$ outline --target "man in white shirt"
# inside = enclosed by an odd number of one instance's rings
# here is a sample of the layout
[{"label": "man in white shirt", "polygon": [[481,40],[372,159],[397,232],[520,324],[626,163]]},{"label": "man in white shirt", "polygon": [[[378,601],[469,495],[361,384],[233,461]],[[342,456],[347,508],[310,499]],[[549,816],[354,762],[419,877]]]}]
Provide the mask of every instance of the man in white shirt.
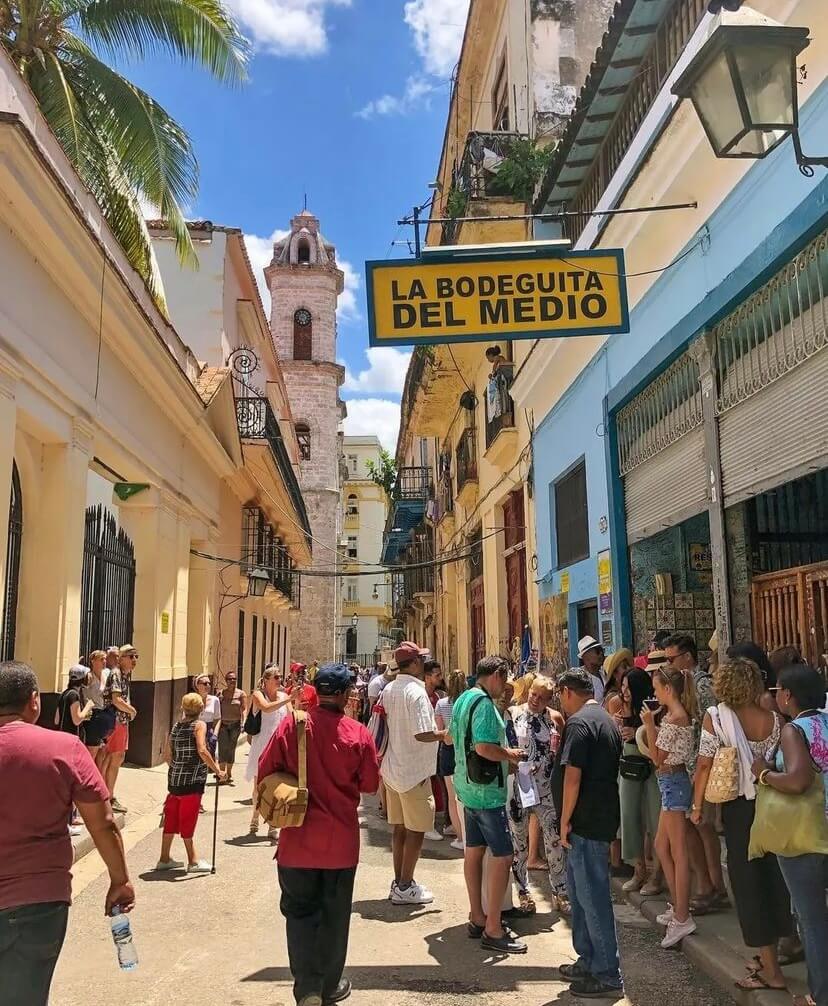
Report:
[{"label": "man in white shirt", "polygon": [[388,732],[388,743],[381,767],[381,774],[385,783],[387,818],[393,828],[392,847],[395,876],[391,886],[390,899],[394,904],[407,905],[427,904],[433,902],[433,894],[414,881],[414,872],[420,855],[425,833],[434,830],[435,805],[430,782],[434,769],[438,742],[444,739],[446,732],[436,730],[433,709],[424,685],[424,657],[429,653],[412,642],[402,642],[393,654],[399,671],[397,677],[381,691]]},{"label": "man in white shirt", "polygon": [[381,663],[378,667],[379,672],[370,679],[367,688],[367,694],[370,706],[374,705],[385,688],[396,676],[397,671],[395,667]]}]

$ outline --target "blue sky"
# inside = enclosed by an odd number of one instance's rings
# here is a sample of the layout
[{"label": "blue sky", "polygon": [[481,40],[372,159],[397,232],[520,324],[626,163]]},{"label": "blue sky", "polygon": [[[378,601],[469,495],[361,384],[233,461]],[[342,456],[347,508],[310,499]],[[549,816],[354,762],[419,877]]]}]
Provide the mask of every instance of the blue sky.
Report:
[{"label": "blue sky", "polygon": [[194,70],[160,62],[130,67],[129,74],[159,100],[191,132],[201,169],[201,191],[192,215],[244,229],[257,274],[270,259],[273,235],[286,228],[308,192],[308,207],[320,217],[325,236],[336,244],[348,282],[339,313],[339,354],[349,373],[343,395],[349,401],[348,433],[379,433],[388,446],[395,444],[399,397],[409,354],[392,349],[367,350],[363,271],[365,259],[408,255],[406,247],[390,248],[392,240],[412,237],[410,228],[398,228],[396,221],[429,196],[428,183],[436,176],[449,97],[448,79],[458,56],[469,0],[226,0],[254,47],[249,84],[237,90],[222,88]]}]

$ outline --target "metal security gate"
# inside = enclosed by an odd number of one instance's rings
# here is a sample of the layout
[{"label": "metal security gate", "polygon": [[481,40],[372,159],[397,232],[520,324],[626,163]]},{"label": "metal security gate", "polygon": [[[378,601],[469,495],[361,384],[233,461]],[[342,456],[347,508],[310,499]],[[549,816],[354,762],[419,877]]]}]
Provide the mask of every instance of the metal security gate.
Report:
[{"label": "metal security gate", "polygon": [[114,515],[100,504],[87,509],[86,514],[82,584],[82,614],[80,652],[85,656],[95,649],[102,649],[109,645],[122,645],[132,641],[136,568],[133,543],[124,530],[119,528]]},{"label": "metal security gate", "polygon": [[21,490],[17,465],[13,462],[10,499],[5,584],[5,594],[0,641],[0,659],[5,661],[14,659],[15,651],[17,608],[19,585],[19,576],[23,526],[23,514]]},{"label": "metal security gate", "polygon": [[717,406],[724,501],[728,506],[822,467],[828,466],[828,410],[825,406],[825,389],[828,384],[828,231],[824,232],[717,326],[714,331],[718,392]]},{"label": "metal security gate", "polygon": [[703,511],[707,505],[707,486],[701,391],[697,362],[687,351],[617,414],[619,470],[623,478],[628,544],[634,544]]}]

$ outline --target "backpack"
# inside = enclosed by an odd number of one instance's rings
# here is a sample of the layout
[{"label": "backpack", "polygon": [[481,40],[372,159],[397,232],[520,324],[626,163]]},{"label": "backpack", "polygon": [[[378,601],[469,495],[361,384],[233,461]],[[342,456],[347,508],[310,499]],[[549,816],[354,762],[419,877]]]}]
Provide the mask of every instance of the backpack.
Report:
[{"label": "backpack", "polygon": [[388,727],[386,713],[382,701],[381,694],[377,701],[374,705],[367,726],[367,728],[374,742],[378,757],[381,761],[386,752],[388,744]]},{"label": "backpack", "polygon": [[308,806],[306,713],[301,711],[293,711],[296,728],[298,753],[298,778],[287,772],[277,772],[268,776],[258,784],[256,806],[258,813],[270,828],[300,827],[304,822]]}]

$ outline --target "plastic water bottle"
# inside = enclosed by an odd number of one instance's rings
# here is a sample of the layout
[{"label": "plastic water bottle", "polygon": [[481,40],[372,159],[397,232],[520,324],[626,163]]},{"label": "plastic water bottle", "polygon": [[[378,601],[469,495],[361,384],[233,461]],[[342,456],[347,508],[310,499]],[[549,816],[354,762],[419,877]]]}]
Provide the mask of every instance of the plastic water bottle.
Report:
[{"label": "plastic water bottle", "polygon": [[120,906],[114,906],[111,911],[110,920],[111,930],[117,953],[120,969],[130,971],[135,969],[138,963],[138,957],[131,931],[129,916],[122,913]]}]

